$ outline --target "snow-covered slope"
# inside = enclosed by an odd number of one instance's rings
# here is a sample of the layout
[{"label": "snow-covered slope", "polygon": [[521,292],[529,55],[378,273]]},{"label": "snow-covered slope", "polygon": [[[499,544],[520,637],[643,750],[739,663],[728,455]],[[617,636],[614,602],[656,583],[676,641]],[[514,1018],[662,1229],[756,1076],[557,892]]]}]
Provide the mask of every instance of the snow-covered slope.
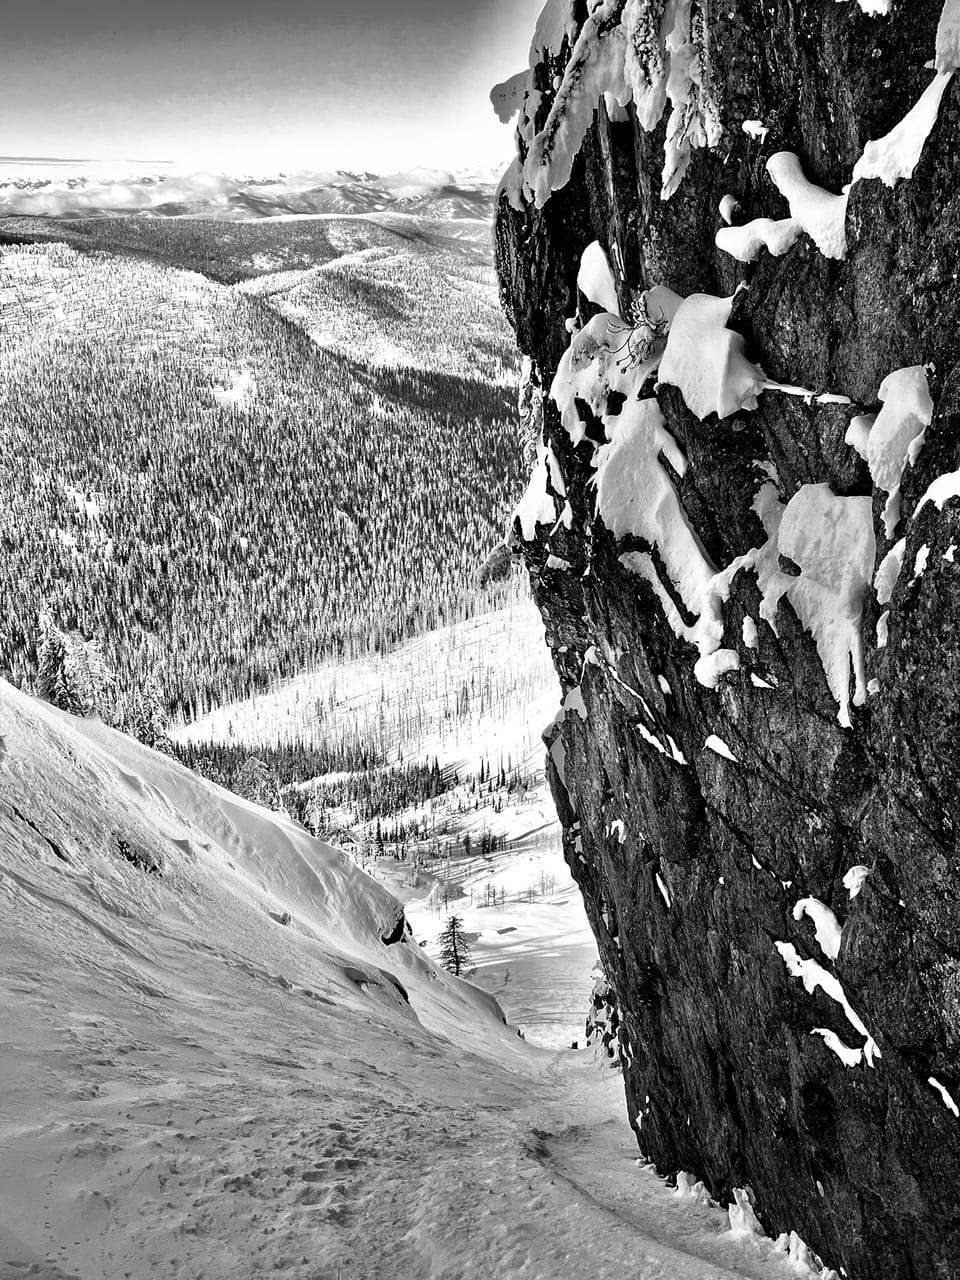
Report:
[{"label": "snow-covered slope", "polygon": [[727,1214],[688,1191],[679,1197],[640,1165],[623,1120],[619,1080],[587,1054],[551,1055],[532,1049],[501,1023],[494,1000],[439,971],[410,939],[384,943],[397,918],[396,900],[336,852],[287,821],[237,798],[99,724],[68,717],[0,683],[0,1273],[4,1280],[104,1280],[108,1277],[245,1280],[282,1274],[296,1280],[373,1277],[568,1280],[581,1275],[709,1280],[781,1280],[813,1273],[749,1230],[749,1214]]},{"label": "snow-covered slope", "polygon": [[4,824],[0,836],[10,879],[31,903],[37,868],[44,867],[44,903],[91,931],[91,946],[120,949],[135,988],[162,999],[175,996],[178,981],[152,945],[167,950],[184,925],[201,928],[212,954],[241,956],[265,972],[283,969],[288,983],[306,982],[350,1005],[360,994],[365,1011],[370,1001],[389,1019],[421,1024],[459,1040],[486,1043],[491,1028],[503,1024],[496,1002],[450,977],[427,960],[398,923],[402,911],[396,899],[341,852],[311,837],[301,826],[207,782],[175,762],[98,723],[69,716],[0,682]]}]

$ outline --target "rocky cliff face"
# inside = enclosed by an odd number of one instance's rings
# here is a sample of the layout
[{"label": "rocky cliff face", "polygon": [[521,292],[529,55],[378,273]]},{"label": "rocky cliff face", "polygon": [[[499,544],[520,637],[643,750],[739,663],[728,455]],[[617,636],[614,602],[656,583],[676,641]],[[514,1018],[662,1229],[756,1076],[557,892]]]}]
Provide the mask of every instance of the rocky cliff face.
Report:
[{"label": "rocky cliff face", "polygon": [[500,109],[519,106],[518,156],[498,199],[497,249],[504,301],[531,369],[526,399],[542,436],[536,469],[514,524],[566,696],[547,743],[566,847],[619,1002],[628,1114],[643,1151],[664,1171],[693,1170],[717,1196],[748,1185],[768,1232],[796,1230],[827,1264],[852,1277],[960,1278],[960,710],[960,265],[960,85],[954,81],[960,18],[937,0],[730,0],[722,5],[681,0],[553,0],[537,28],[530,71],[499,91]]}]

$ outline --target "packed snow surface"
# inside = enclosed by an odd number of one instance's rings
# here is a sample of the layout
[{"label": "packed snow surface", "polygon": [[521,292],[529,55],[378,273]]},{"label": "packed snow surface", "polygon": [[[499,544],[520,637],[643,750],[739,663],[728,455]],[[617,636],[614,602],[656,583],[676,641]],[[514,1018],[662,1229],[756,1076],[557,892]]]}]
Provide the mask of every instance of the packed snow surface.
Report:
[{"label": "packed snow surface", "polygon": [[[263,743],[333,740],[354,736],[372,742],[391,762],[440,761],[449,769],[477,772],[482,760],[496,761],[510,753],[514,763],[542,758],[541,728],[556,706],[559,690],[537,609],[528,599],[429,631],[389,650],[344,661],[330,660],[255,697],[218,707],[173,731],[183,741],[245,744],[254,748]],[[464,685],[489,692],[473,697],[463,715],[457,713]]]}]

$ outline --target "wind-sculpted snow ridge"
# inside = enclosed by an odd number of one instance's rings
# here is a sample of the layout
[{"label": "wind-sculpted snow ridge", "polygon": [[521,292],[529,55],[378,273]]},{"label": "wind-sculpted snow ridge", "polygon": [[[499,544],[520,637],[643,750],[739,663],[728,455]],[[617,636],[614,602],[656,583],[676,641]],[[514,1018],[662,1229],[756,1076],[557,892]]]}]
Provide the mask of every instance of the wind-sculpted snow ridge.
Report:
[{"label": "wind-sculpted snow ridge", "polygon": [[498,195],[497,252],[503,295],[542,415],[539,465],[515,524],[565,698],[575,692],[583,714],[559,716],[548,733],[549,762],[567,848],[620,1008],[628,1113],[660,1169],[694,1169],[715,1192],[749,1183],[767,1229],[794,1229],[850,1278],[960,1276],[956,1097],[960,1088],[960,888],[956,867],[960,798],[954,710],[960,686],[960,481],[957,247],[960,225],[957,172],[958,5],[924,0],[903,13],[880,1],[793,0],[773,11],[739,0],[715,14],[696,6],[606,2],[579,9],[547,6],[525,83],[517,83],[517,158]]}]

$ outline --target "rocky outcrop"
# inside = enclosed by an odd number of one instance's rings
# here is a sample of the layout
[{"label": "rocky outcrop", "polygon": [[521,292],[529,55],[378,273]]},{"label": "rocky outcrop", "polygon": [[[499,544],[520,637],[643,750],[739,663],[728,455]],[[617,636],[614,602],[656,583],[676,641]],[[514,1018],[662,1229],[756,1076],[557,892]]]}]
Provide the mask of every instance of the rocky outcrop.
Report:
[{"label": "rocky outcrop", "polygon": [[960,267],[960,84],[953,78],[959,21],[937,1],[733,0],[721,6],[639,0],[554,1],[539,24],[530,73],[505,87],[519,105],[518,156],[498,199],[497,250],[504,302],[531,370],[526,399],[541,402],[541,452],[515,526],[566,698],[547,742],[568,861],[581,888],[619,1008],[628,1114],[644,1152],[664,1171],[691,1170],[719,1197],[749,1185],[768,1232],[797,1231],[825,1262],[850,1277],[960,1278],[960,711]]}]

